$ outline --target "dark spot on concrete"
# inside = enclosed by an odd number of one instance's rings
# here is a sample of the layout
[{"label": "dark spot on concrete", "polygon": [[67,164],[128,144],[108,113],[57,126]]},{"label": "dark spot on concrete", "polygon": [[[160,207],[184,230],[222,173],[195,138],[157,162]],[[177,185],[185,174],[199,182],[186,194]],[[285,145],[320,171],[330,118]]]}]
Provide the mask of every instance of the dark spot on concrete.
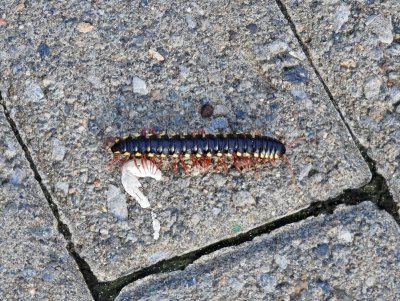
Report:
[{"label": "dark spot on concrete", "polygon": [[325,244],[318,244],[316,248],[315,249],[315,253],[319,255],[319,256],[323,256],[327,255],[327,254],[329,250],[329,246],[328,245],[324,243]]},{"label": "dark spot on concrete", "polygon": [[252,23],[250,24],[249,24],[245,27],[253,34],[255,34],[257,32],[258,28],[256,24]]},{"label": "dark spot on concrete", "polygon": [[50,56],[51,54],[50,50],[47,44],[43,43],[41,43],[38,48],[37,50],[41,58],[43,58],[47,56]]},{"label": "dark spot on concrete", "polygon": [[238,35],[238,33],[236,31],[230,30],[228,32],[229,38],[228,36],[228,41],[235,41],[237,39]]},{"label": "dark spot on concrete", "polygon": [[303,83],[309,80],[308,72],[306,70],[303,66],[293,66],[295,67],[285,68],[284,69],[284,73],[283,78],[286,82],[287,81],[294,83]]},{"label": "dark spot on concrete", "polygon": [[201,116],[204,118],[208,118],[212,116],[214,111],[214,110],[213,106],[207,103],[208,104],[205,104],[201,107],[200,112]]},{"label": "dark spot on concrete", "polygon": [[239,110],[237,111],[236,112],[236,117],[237,119],[241,119],[245,117],[246,113],[244,111],[240,110]]}]

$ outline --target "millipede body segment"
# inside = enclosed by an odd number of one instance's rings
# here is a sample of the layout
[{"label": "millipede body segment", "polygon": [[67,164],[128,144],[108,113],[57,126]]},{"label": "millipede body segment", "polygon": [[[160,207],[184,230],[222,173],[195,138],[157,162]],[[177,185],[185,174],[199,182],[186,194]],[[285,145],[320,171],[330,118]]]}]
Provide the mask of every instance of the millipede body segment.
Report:
[{"label": "millipede body segment", "polygon": [[125,156],[146,157],[172,157],[176,158],[189,157],[211,157],[215,156],[220,157],[243,157],[267,159],[272,161],[281,159],[286,154],[286,149],[283,143],[273,138],[267,136],[263,136],[240,134],[214,135],[200,135],[170,136],[160,136],[150,135],[152,136],[127,137],[116,139],[115,144],[110,148],[115,155],[120,154]]}]

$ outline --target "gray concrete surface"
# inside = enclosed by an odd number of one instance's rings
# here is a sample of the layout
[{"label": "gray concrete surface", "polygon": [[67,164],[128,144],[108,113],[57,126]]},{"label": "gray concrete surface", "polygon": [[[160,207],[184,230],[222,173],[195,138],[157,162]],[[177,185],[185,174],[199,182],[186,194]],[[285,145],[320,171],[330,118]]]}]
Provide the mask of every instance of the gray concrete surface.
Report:
[{"label": "gray concrete surface", "polygon": [[[345,189],[359,187],[370,180],[369,171],[320,83],[313,72],[279,8],[271,1],[237,3],[233,2],[198,4],[185,2],[118,2],[111,5],[103,1],[31,2],[6,1],[3,10],[6,22],[1,28],[4,38],[0,44],[0,69],[3,85],[7,86],[5,101],[27,144],[42,176],[60,210],[61,218],[70,228],[77,251],[88,263],[100,281],[111,280],[164,259],[196,249],[296,211],[317,200],[324,200],[338,195]],[[157,130],[194,131],[204,127],[208,132],[257,131],[292,142],[304,134],[308,141],[295,145],[289,153],[301,192],[291,182],[290,173],[285,165],[242,174],[231,170],[227,175],[210,173],[198,176],[179,174],[162,183],[147,181],[143,183],[143,190],[152,204],[153,212],[161,224],[160,239],[153,240],[151,211],[141,208],[123,193],[117,167],[108,167],[109,151],[101,148],[105,138],[139,132],[144,126],[153,126]],[[215,106],[215,114],[210,118],[202,118],[198,111],[206,101]],[[109,209],[108,198],[119,200],[120,212],[129,212],[123,216],[114,216]],[[242,201],[234,196],[239,193],[245,197]]]},{"label": "gray concrete surface", "polygon": [[331,215],[312,218],[284,227],[255,239],[238,247],[223,249],[202,258],[182,271],[150,276],[124,288],[116,300],[120,301],[135,300],[225,300],[228,295],[230,300],[400,300],[400,245],[398,239],[400,229],[391,216],[376,208],[371,202],[365,202],[355,207],[340,207]]},{"label": "gray concrete surface", "polygon": [[58,233],[57,224],[45,198],[29,167],[20,147],[0,108],[0,243],[0,300],[93,300],[75,261],[69,255],[66,249],[66,243],[62,236]]},{"label": "gray concrete surface", "polygon": [[333,95],[351,128],[372,159],[376,161],[378,170],[387,180],[391,191],[396,201],[400,203],[400,21],[400,4],[399,0],[383,1],[304,1],[300,2],[283,0],[294,23],[302,39],[309,49],[314,63]]}]

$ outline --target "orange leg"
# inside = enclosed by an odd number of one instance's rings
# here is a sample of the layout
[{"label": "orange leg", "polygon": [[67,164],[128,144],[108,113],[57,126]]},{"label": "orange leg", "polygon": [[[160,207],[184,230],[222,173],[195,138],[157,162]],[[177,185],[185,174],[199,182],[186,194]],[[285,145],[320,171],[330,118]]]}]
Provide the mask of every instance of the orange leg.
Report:
[{"label": "orange leg", "polygon": [[273,168],[277,167],[276,166],[276,164],[275,159],[269,159],[269,161]]},{"label": "orange leg", "polygon": [[217,157],[216,164],[214,167],[214,169],[218,174],[219,170],[219,166],[221,162],[221,158],[219,157]]},{"label": "orange leg", "polygon": [[195,167],[199,165],[199,161],[197,157],[195,156],[197,155],[191,155],[190,160],[191,158],[192,166]]},{"label": "orange leg", "polygon": [[291,163],[286,155],[285,155],[282,157],[286,165],[287,165],[290,172],[292,181],[294,185],[296,185],[296,187],[297,191],[300,191],[300,189],[296,184],[297,184],[296,178],[295,175],[292,164]]},{"label": "orange leg", "polygon": [[186,174],[190,173],[189,172],[189,168],[184,159],[181,154],[179,157],[179,161],[181,164]]},{"label": "orange leg", "polygon": [[222,156],[222,162],[223,166],[224,174],[227,174],[228,168],[227,169],[227,164],[225,156]]},{"label": "orange leg", "polygon": [[176,158],[175,158],[172,164],[172,170],[174,174],[176,174],[178,170],[178,166],[179,160]]}]

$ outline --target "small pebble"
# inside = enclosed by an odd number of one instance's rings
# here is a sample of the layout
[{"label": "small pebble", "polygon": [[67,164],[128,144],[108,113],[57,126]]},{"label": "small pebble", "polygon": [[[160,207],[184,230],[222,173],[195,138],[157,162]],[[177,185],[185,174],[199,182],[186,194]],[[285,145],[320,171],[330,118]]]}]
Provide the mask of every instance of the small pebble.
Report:
[{"label": "small pebble", "polygon": [[27,100],[33,102],[39,102],[44,101],[46,100],[44,96],[44,94],[40,86],[34,82],[30,80],[27,80],[25,83],[25,95]]},{"label": "small pebble", "polygon": [[285,52],[288,48],[287,42],[286,44],[285,42],[278,40],[276,40],[268,46],[268,52],[273,55],[276,55]]},{"label": "small pebble", "polygon": [[154,50],[150,49],[149,52],[149,54],[150,58],[151,58],[159,62],[160,62],[164,61],[164,57],[161,54]]},{"label": "small pebble", "polygon": [[78,24],[77,29],[78,31],[82,33],[86,33],[90,32],[93,28],[94,26],[91,24],[86,22],[82,22]]},{"label": "small pebble", "polygon": [[284,71],[283,78],[286,82],[287,81],[294,83],[303,83],[309,80],[308,74],[306,70],[303,66],[297,66],[295,67],[285,68]]},{"label": "small pebble", "polygon": [[258,29],[256,24],[252,23],[250,24],[249,24],[245,27],[253,34],[255,34],[257,32],[257,28]]},{"label": "small pebble", "polygon": [[228,32],[228,41],[235,41],[238,37],[238,33],[236,31],[230,30]]},{"label": "small pebble", "polygon": [[190,70],[189,68],[183,65],[181,65],[179,66],[180,76],[183,78],[187,78],[189,76]]},{"label": "small pebble", "polygon": [[187,16],[186,19],[187,24],[190,29],[195,29],[197,27],[197,23],[194,17],[192,16]]},{"label": "small pebble", "polygon": [[338,7],[337,8],[335,14],[334,26],[334,30],[337,34],[341,28],[348,20],[351,13],[350,11],[350,7],[347,5],[343,4]]},{"label": "small pebble", "polygon": [[204,118],[208,118],[212,116],[213,115],[214,109],[212,105],[208,104],[205,104],[201,107],[200,112],[201,116]]},{"label": "small pebble", "polygon": [[153,90],[152,92],[151,90],[150,96],[151,100],[160,100],[161,98],[161,94],[160,90]]},{"label": "small pebble", "polygon": [[19,186],[23,184],[26,177],[26,173],[23,169],[17,168],[16,167],[13,171],[13,173],[10,179],[10,183],[15,186]]},{"label": "small pebble", "polygon": [[247,191],[239,191],[232,196],[232,200],[235,206],[238,207],[243,207],[253,205],[257,204],[256,203],[256,202],[252,195]]},{"label": "small pebble", "polygon": [[218,216],[220,214],[221,210],[221,209],[216,207],[212,209],[212,213],[216,216]]},{"label": "small pebble", "polygon": [[43,43],[41,43],[38,48],[37,50],[41,58],[43,58],[47,56],[50,56],[51,54],[50,50],[47,44]]},{"label": "small pebble", "polygon": [[127,207],[126,198],[124,194],[122,193],[120,189],[113,185],[109,185],[108,189],[107,200],[107,207],[111,214],[119,220],[126,220],[128,217],[128,211]]},{"label": "small pebble", "polygon": [[212,129],[215,130],[221,129],[222,130],[227,128],[228,126],[228,120],[224,117],[220,117],[216,118],[212,121],[211,126]]},{"label": "small pebble", "polygon": [[66,151],[66,147],[65,147],[63,142],[56,138],[53,138],[52,141],[52,159],[55,161],[62,161],[64,158]]},{"label": "small pebble", "polygon": [[18,4],[15,9],[16,9],[17,12],[20,12],[24,10],[25,9],[25,5],[22,1],[22,3]]},{"label": "small pebble", "polygon": [[351,243],[353,239],[353,237],[350,231],[345,228],[342,228],[339,232],[337,237],[339,241],[346,243]]},{"label": "small pebble", "polygon": [[366,23],[367,27],[371,32],[375,34],[379,41],[383,43],[390,44],[392,43],[394,38],[393,35],[393,27],[390,16],[388,17],[380,15],[374,15],[376,16],[371,16],[367,19]]},{"label": "small pebble", "polygon": [[373,98],[379,95],[380,94],[380,90],[382,83],[381,79],[380,78],[376,76],[372,76],[372,77],[367,78],[364,84],[363,90],[366,98],[369,99]]},{"label": "small pebble", "polygon": [[349,60],[344,60],[340,62],[340,67],[343,68],[349,69],[353,69],[357,67],[357,63],[353,60],[351,59],[347,59]]},{"label": "small pebble", "polygon": [[147,89],[147,87],[145,81],[140,78],[135,76],[132,81],[133,88],[133,92],[142,95],[146,95],[150,92]]},{"label": "small pebble", "polygon": [[6,19],[2,18],[0,18],[0,26],[6,26],[8,22],[7,21]]},{"label": "small pebble", "polygon": [[214,115],[217,116],[226,116],[228,113],[228,108],[224,105],[216,105],[214,109]]},{"label": "small pebble", "polygon": [[68,194],[69,188],[69,184],[66,182],[57,182],[55,186],[56,190],[58,190],[63,196],[67,196]]}]

